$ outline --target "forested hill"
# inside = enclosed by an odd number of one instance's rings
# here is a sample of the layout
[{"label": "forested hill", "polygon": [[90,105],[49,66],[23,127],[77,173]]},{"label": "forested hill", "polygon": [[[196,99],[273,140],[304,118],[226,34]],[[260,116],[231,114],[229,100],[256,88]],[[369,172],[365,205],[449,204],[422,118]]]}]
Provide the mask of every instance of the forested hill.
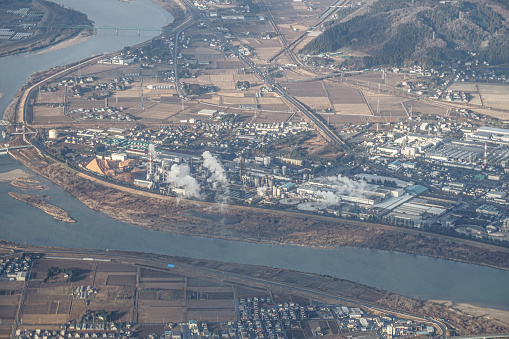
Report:
[{"label": "forested hill", "polygon": [[347,47],[355,51],[362,52],[370,56],[352,61],[363,67],[380,66],[397,66],[414,64],[435,66],[457,60],[477,59],[493,64],[509,64],[509,0],[480,0],[458,1],[416,0],[380,0],[371,6],[367,13],[357,16],[330,28],[303,48],[300,53],[312,55],[327,52],[335,52],[342,48]]}]

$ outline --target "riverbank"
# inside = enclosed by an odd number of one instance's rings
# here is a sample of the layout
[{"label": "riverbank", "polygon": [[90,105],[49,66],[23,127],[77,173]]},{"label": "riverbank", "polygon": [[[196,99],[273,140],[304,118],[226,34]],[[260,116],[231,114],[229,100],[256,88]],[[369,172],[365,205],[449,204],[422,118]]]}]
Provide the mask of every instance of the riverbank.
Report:
[{"label": "riverbank", "polygon": [[15,187],[27,190],[35,189],[36,190],[45,190],[44,186],[41,185],[35,181],[33,181],[27,178],[15,178],[15,179],[11,181],[11,185]]},{"label": "riverbank", "polygon": [[421,255],[493,267],[501,269],[509,269],[509,251],[504,248],[462,240],[455,240],[444,236],[429,234],[415,230],[326,217],[230,205],[226,210],[221,210],[217,204],[205,202],[180,199],[117,185],[70,169],[64,165],[52,161],[38,153],[35,149],[22,149],[10,153],[17,159],[28,167],[62,187],[86,206],[120,221],[136,225],[142,228],[178,234],[246,241],[321,247],[345,246],[377,249]]},{"label": "riverbank", "polygon": [[500,310],[491,308],[484,307],[480,307],[464,303],[458,303],[456,304],[449,300],[429,300],[434,303],[440,304],[448,308],[452,308],[464,313],[466,313],[476,317],[488,317],[495,320],[499,321],[508,326],[509,326],[509,311]]},{"label": "riverbank", "polygon": [[30,176],[27,172],[20,169],[17,169],[15,170],[3,173],[0,173],[0,181],[2,181],[6,182],[15,180],[18,178],[23,178],[30,177]]},{"label": "riverbank", "polygon": [[[77,36],[87,31],[91,32],[88,27],[93,27],[93,22],[88,19],[86,15],[77,11],[63,7],[50,1],[41,0],[37,3],[45,13],[43,20],[41,21],[39,30],[33,36],[21,40],[0,45],[0,57],[18,54],[41,49],[54,45],[66,40]],[[79,28],[65,28],[53,29],[53,27],[81,27]]]},{"label": "riverbank", "polygon": [[20,169],[15,170],[3,173],[0,173],[0,182],[10,181],[12,186],[23,189],[29,189],[44,190],[45,188],[38,181],[34,180],[32,175]]},{"label": "riverbank", "polygon": [[38,54],[41,54],[55,51],[61,49],[70,47],[84,42],[91,38],[94,34],[84,34],[80,33],[79,35],[73,38],[68,39],[58,43],[48,48],[38,52]]},{"label": "riverbank", "polygon": [[8,194],[15,199],[24,202],[37,208],[41,210],[47,214],[52,216],[56,220],[62,221],[70,223],[75,223],[76,221],[70,217],[70,214],[66,211],[45,201],[44,197],[36,195],[18,193],[14,192],[9,192]]},{"label": "riverbank", "polygon": [[[509,326],[488,316],[471,314],[455,309],[443,303],[413,299],[351,281],[323,275],[307,273],[289,269],[280,269],[257,265],[250,265],[203,259],[194,259],[186,257],[159,255],[139,252],[119,251],[110,250],[104,251],[80,249],[68,249],[49,247],[20,245],[0,241],[0,252],[19,251],[40,253],[47,256],[58,257],[76,258],[91,257],[138,265],[145,267],[155,265],[155,269],[167,269],[167,263],[172,263],[180,273],[190,269],[201,278],[208,280],[215,280],[223,286],[232,285],[247,289],[251,288],[271,293],[280,298],[288,298],[294,301],[302,300],[306,303],[311,300],[316,304],[333,305],[339,303],[346,306],[376,309],[376,314],[391,314],[408,318],[414,317],[425,318],[417,320],[425,321],[431,318],[448,318],[448,328],[453,328],[461,335],[505,333],[509,332]],[[432,322],[436,325],[440,321],[434,320]],[[448,335],[453,334],[450,330]]]}]

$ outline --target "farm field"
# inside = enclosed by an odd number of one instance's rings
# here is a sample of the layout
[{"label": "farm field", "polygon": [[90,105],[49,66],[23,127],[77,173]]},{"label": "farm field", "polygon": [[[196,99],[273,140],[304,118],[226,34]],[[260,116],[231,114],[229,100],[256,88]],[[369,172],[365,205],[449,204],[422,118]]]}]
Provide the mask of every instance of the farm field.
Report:
[{"label": "farm field", "polygon": [[[505,85],[485,84],[478,84],[479,91],[482,98],[484,102],[484,106],[493,108],[498,109],[508,109],[509,105],[509,86]],[[509,113],[505,113],[507,114],[506,118],[509,118]]]},{"label": "farm field", "polygon": [[[147,268],[129,264],[62,259],[39,259],[34,266],[21,313],[20,324],[27,325],[43,324],[48,325],[56,325],[71,321],[78,321],[89,310],[104,310],[112,313],[113,321],[120,322],[161,323],[178,320],[187,321],[192,319],[228,321],[235,319],[235,303],[234,298],[237,293],[234,286],[200,277],[191,277],[165,270]],[[24,282],[0,282],[0,293],[4,294],[0,300],[0,315],[4,323],[13,322],[17,312]],[[94,292],[84,296],[75,290],[93,287]],[[58,269],[60,273],[54,276],[48,275],[51,269]],[[72,271],[72,277],[67,276],[67,272]]]}]

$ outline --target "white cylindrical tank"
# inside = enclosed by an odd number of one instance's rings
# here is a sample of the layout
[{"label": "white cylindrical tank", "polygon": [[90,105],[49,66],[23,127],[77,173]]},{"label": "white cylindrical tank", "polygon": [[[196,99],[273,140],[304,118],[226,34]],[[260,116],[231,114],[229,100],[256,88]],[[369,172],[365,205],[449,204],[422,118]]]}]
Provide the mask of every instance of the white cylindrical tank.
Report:
[{"label": "white cylindrical tank", "polygon": [[49,139],[56,139],[58,137],[58,133],[57,130],[53,129],[51,129],[51,131],[50,129],[48,133],[49,135]]}]

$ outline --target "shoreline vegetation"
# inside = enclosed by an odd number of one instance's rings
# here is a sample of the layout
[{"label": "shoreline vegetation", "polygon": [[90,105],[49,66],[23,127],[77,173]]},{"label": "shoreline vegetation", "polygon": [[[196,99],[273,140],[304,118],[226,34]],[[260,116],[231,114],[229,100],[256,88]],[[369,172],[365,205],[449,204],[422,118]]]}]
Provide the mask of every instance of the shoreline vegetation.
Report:
[{"label": "shoreline vegetation", "polygon": [[[43,49],[61,43],[69,39],[81,36],[90,36],[94,34],[93,23],[85,14],[71,9],[66,8],[50,1],[41,0],[38,3],[45,12],[45,18],[40,24],[44,24],[33,36],[13,43],[6,43],[0,46],[0,58],[3,57]],[[57,30],[52,29],[51,26],[70,27],[79,27],[77,28],[60,28]]]},{"label": "shoreline vegetation", "polygon": [[[323,247],[349,246],[370,248],[429,256],[509,270],[509,251],[489,245],[477,244],[462,240],[452,240],[448,237],[428,234],[413,230],[403,230],[387,226],[278,211],[257,209],[230,205],[226,211],[220,210],[216,204],[178,199],[116,185],[75,171],[62,164],[50,160],[37,149],[25,149],[9,152],[12,156],[35,172],[59,185],[88,207],[106,214],[120,221],[127,222],[143,228],[183,234],[248,241]],[[336,278],[258,266],[254,276],[277,281],[285,281],[284,275],[291,273],[299,274],[301,278],[296,280],[301,287],[310,288],[306,283],[312,282],[315,290],[332,294],[356,296],[378,294],[373,303],[378,305],[435,317],[446,318],[457,325],[464,334],[497,333],[509,333],[509,312],[461,304],[462,308],[451,303],[444,304],[410,298]],[[5,118],[15,119],[15,112],[23,92],[30,83],[62,68],[34,74],[30,81],[21,88],[6,112]],[[174,15],[175,23],[186,20],[183,8],[177,1],[165,0],[152,0]],[[246,267],[239,264],[223,264],[229,267]],[[75,222],[66,211],[60,209],[62,214]],[[16,181],[14,177],[7,179],[0,174],[0,179]],[[17,180],[23,184],[29,181]],[[218,263],[210,262],[216,268]],[[193,259],[178,258],[184,261]],[[155,209],[146,208],[148,204]]]},{"label": "shoreline vegetation", "polygon": [[[407,253],[488,266],[509,271],[509,249],[425,232],[413,229],[404,229],[392,226],[282,211],[231,205],[224,211],[216,204],[175,198],[113,184],[81,172],[76,176],[76,171],[43,155],[39,149],[25,149],[9,152],[18,160],[39,174],[61,186],[88,207],[106,214],[112,218],[144,228],[172,233],[219,238],[252,242],[263,242],[303,246],[332,248],[338,246],[345,246],[369,248]],[[5,112],[4,120],[14,121],[20,118],[15,116],[24,93],[33,84],[83,61],[78,61],[69,65],[55,68],[33,74],[28,82],[23,85]],[[172,14],[176,19],[171,25],[175,26],[188,19],[183,14],[183,5],[171,0],[153,0]]]},{"label": "shoreline vegetation", "polygon": [[41,155],[37,149],[19,149],[10,152],[16,159],[37,173],[59,185],[89,208],[103,213],[117,220],[146,229],[186,235],[208,237],[251,242],[261,242],[313,247],[332,248],[339,246],[347,246],[400,252],[493,267],[498,269],[509,270],[509,249],[422,232],[415,230],[348,220],[290,212],[230,205],[225,208],[213,203],[180,199],[117,185],[77,171]]},{"label": "shoreline vegetation", "polygon": [[[285,286],[289,288],[286,293],[292,294],[293,286],[302,290],[298,293],[325,303],[337,303],[337,297],[361,303],[367,307],[381,307],[390,312],[406,312],[428,318],[444,319],[455,328],[459,335],[463,335],[505,333],[509,332],[509,311],[493,309],[486,307],[478,307],[467,304],[455,304],[446,300],[425,300],[407,297],[383,290],[367,286],[351,281],[325,275],[313,274],[291,270],[241,264],[221,262],[210,260],[158,255],[154,254],[118,251],[113,250],[99,255],[110,257],[136,255],[137,258],[155,259],[179,265],[204,268],[213,271],[215,275],[222,276],[223,271],[229,274],[233,272],[243,279],[256,279],[255,285],[267,287],[278,283],[281,292],[285,294]],[[0,249],[18,249],[26,252],[51,253],[54,248],[61,255],[61,249],[42,246],[24,246],[0,240]],[[65,253],[72,255],[74,250],[66,248]],[[229,281],[236,281],[236,277],[230,277]],[[308,293],[320,293],[322,296],[313,295]],[[448,337],[452,334],[448,332]]]},{"label": "shoreline vegetation", "polygon": [[24,202],[37,208],[41,210],[47,214],[52,216],[56,220],[62,221],[70,223],[75,223],[76,221],[72,218],[68,212],[64,210],[45,201],[43,196],[27,194],[12,192],[7,193],[13,198],[20,201]]}]

